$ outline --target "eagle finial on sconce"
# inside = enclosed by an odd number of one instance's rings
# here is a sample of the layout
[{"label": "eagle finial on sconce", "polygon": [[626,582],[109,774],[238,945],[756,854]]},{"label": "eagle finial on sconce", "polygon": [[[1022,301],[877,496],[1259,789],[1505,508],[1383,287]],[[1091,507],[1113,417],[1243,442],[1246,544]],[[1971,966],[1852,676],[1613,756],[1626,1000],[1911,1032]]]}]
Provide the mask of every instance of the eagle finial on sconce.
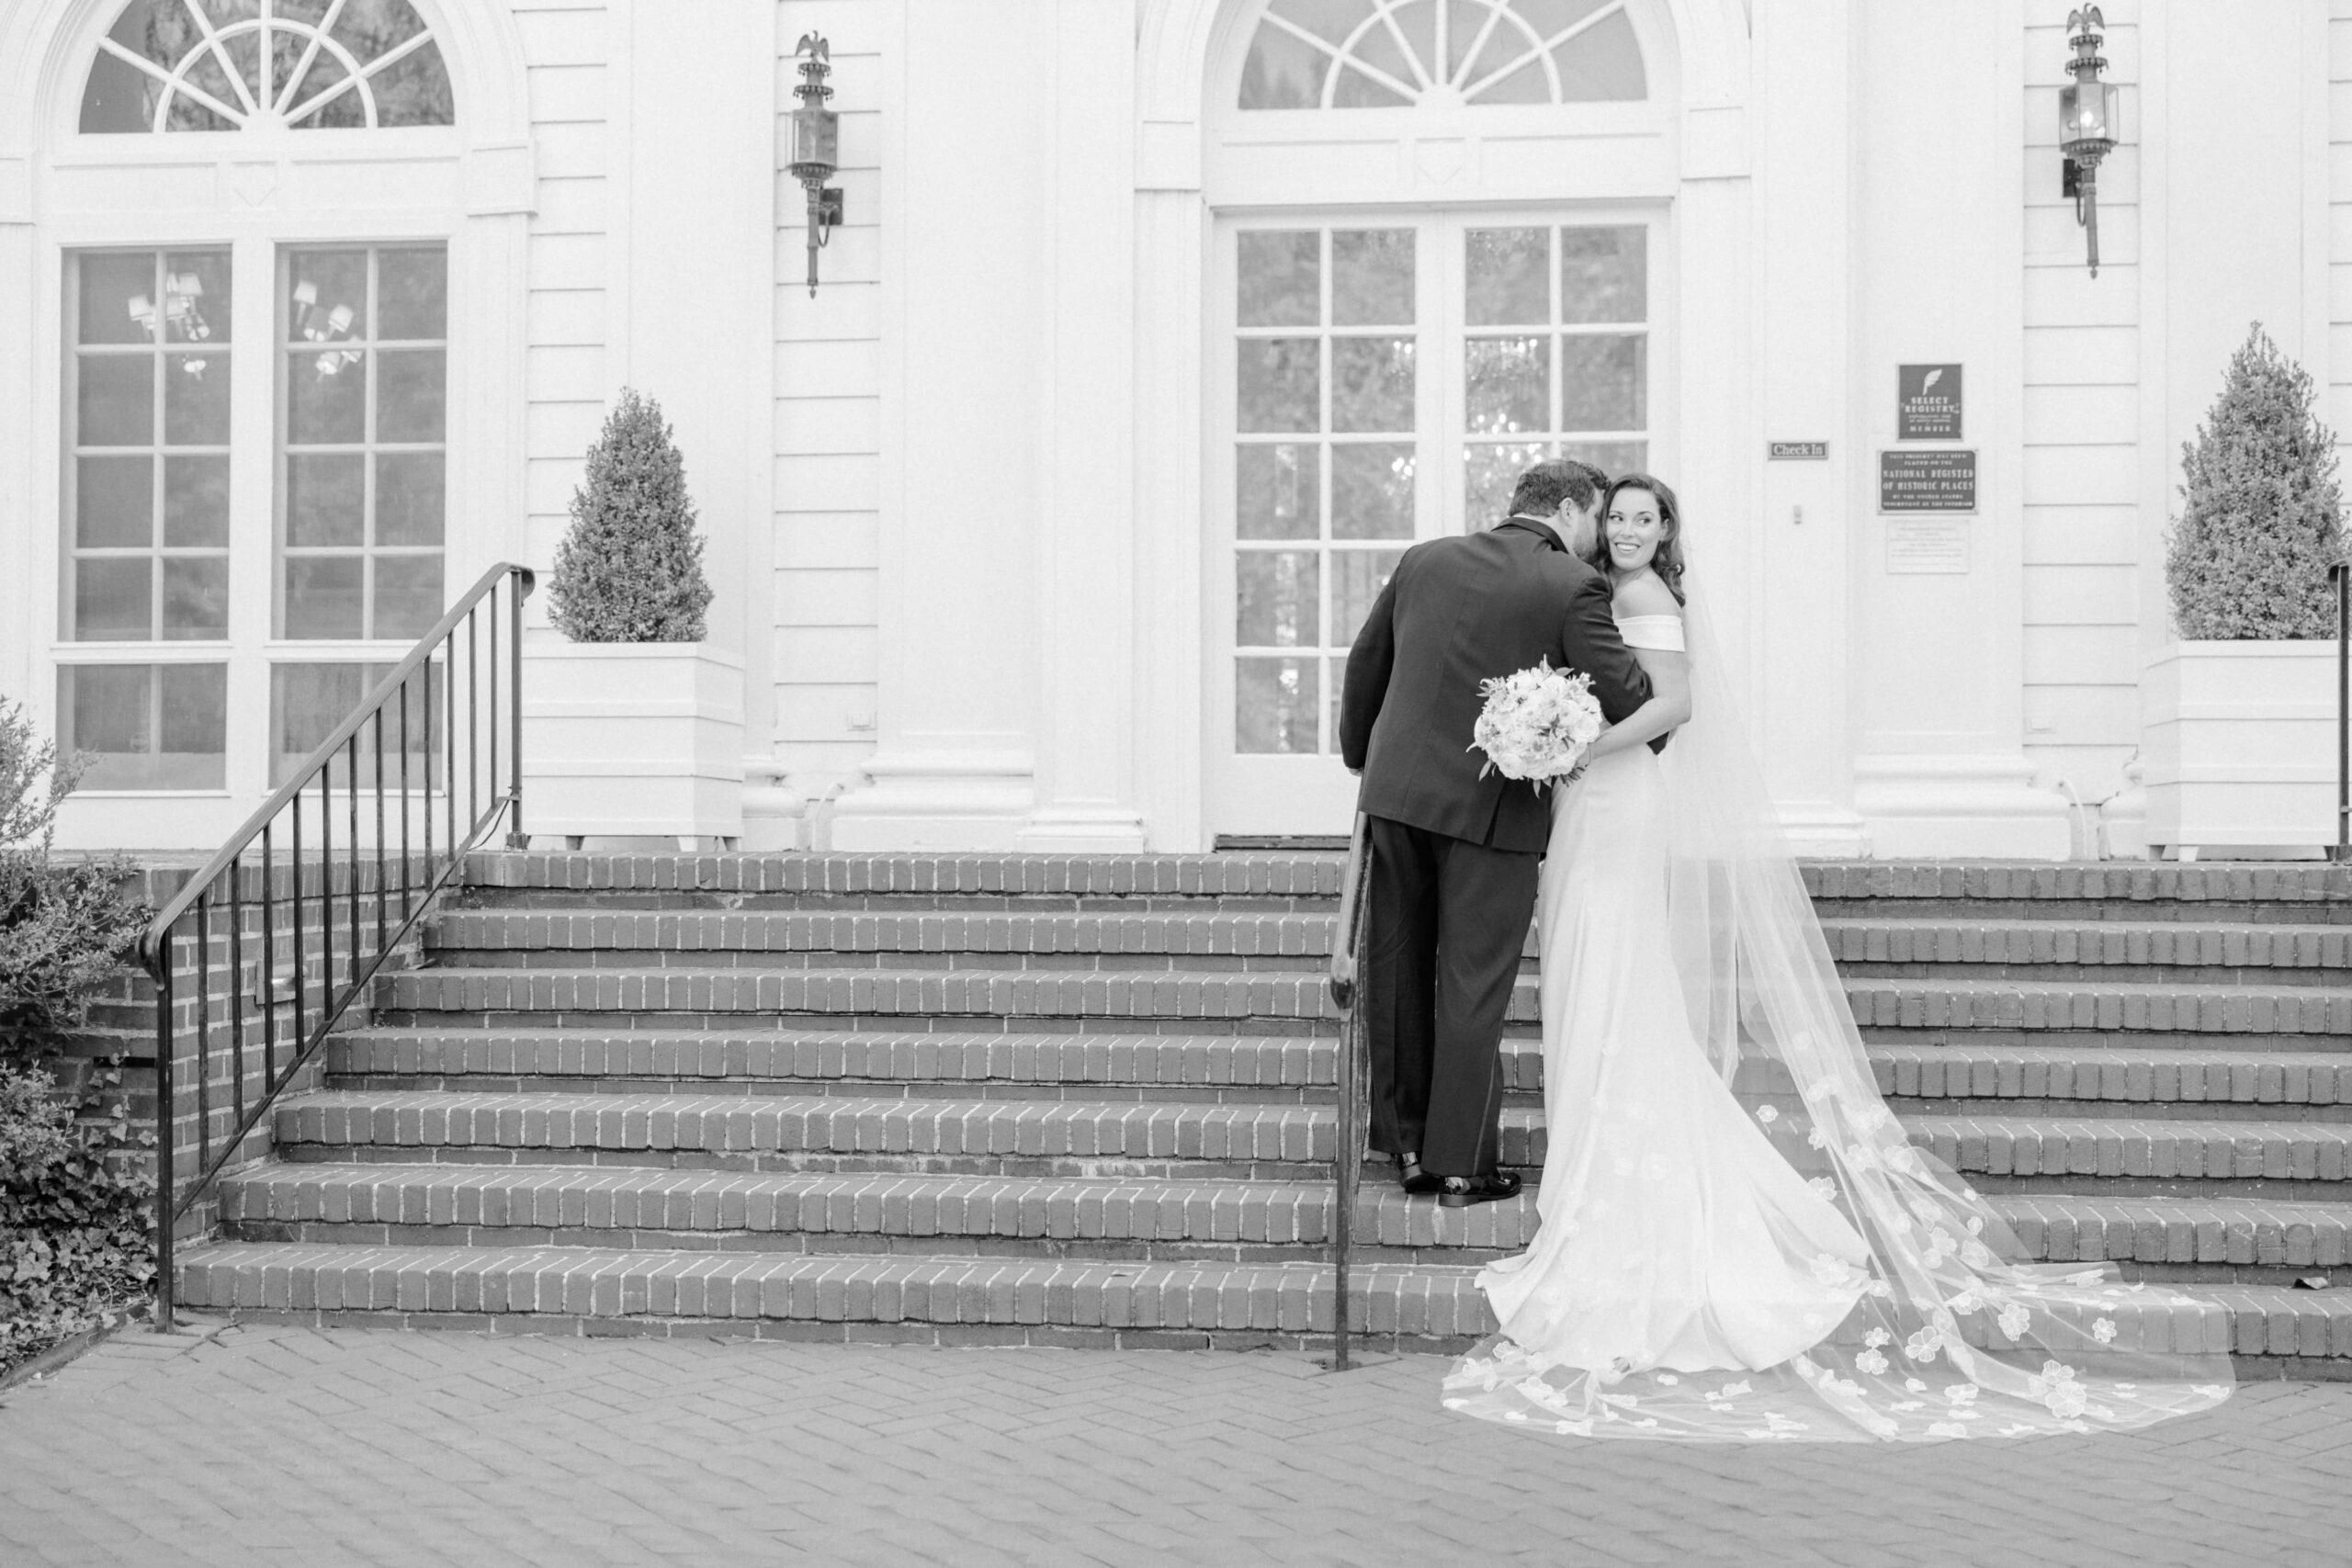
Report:
[{"label": "eagle finial on sconce", "polygon": [[833,92],[824,82],[831,70],[829,43],[821,35],[812,31],[801,37],[794,54],[803,81],[793,89],[801,105],[790,114],[792,152],[786,169],[805,187],[808,204],[808,286],[812,299],[818,290],[818,253],[828,242],[831,228],[842,220],[842,191],[824,183],[838,170],[838,114],[824,105]]}]

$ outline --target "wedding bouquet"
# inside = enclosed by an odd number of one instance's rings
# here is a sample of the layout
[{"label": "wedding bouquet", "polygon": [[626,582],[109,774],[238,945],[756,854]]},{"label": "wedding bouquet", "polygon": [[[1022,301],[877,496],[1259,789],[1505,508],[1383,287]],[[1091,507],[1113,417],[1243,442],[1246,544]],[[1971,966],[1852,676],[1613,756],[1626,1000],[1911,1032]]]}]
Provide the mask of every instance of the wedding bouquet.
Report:
[{"label": "wedding bouquet", "polygon": [[1498,769],[1507,778],[1533,781],[1539,792],[1545,782],[1573,775],[1604,727],[1603,715],[1591,693],[1589,675],[1550,668],[1547,658],[1532,668],[1480,682],[1485,705],[1474,728],[1473,750],[1484,750],[1487,758],[1479,777]]}]

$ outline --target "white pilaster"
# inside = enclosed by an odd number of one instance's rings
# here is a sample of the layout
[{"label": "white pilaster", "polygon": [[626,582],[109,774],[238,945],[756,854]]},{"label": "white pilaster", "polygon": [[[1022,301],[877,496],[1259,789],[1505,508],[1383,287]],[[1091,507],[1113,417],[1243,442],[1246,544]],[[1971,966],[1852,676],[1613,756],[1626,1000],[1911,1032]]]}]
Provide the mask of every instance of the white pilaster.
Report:
[{"label": "white pilaster", "polygon": [[876,749],[864,765],[865,782],[839,798],[829,837],[836,849],[1012,849],[1034,807],[1042,606],[1035,582],[1042,381],[1054,364],[1042,346],[1052,227],[1038,220],[1053,201],[1055,106],[1049,97],[978,64],[1050,58],[1057,17],[1025,0],[900,0],[898,45],[883,65],[881,490]]},{"label": "white pilaster", "polygon": [[[1851,636],[1853,492],[1845,477],[1868,461],[1852,400],[1855,93],[1860,51],[1853,37],[1855,0],[1768,0],[1756,14],[1753,106],[1755,178],[1754,339],[1753,400],[1761,414],[1739,457],[1758,477],[1746,560],[1747,602],[1747,705],[1780,814],[1803,853],[1848,855],[1867,852],[1868,840],[1853,807]],[[1770,461],[1770,442],[1826,441],[1827,460]],[[1685,265],[1693,274],[1714,270],[1705,262]]]},{"label": "white pilaster", "polygon": [[1134,0],[1053,0],[1051,187],[1046,205],[1046,310],[1039,322],[1046,374],[1040,390],[1035,579],[1041,613],[1036,806],[1016,839],[1023,850],[1134,852],[1146,840],[1134,791],[1135,672],[1134,535]]},{"label": "white pilaster", "polygon": [[[705,541],[705,570],[715,593],[707,618],[707,644],[743,660],[747,692],[772,706],[772,467],[768,411],[773,405],[775,91],[774,9],[721,0],[618,0],[611,16],[616,55],[613,161],[624,171],[613,186],[608,265],[608,393],[628,386],[658,401],[674,432]],[[748,733],[754,750],[765,752],[773,718],[764,710]]]},{"label": "white pilaster", "polygon": [[[2039,786],[2022,747],[2023,157],[1989,155],[1988,148],[2024,149],[2023,16],[2018,0],[1988,0],[1966,6],[1853,8],[1849,28],[1860,45],[1853,149],[1860,172],[1855,298],[1862,328],[1849,378],[1860,405],[1851,488],[1855,639],[1871,654],[1855,671],[1859,716],[1854,801],[1878,856],[2000,855],[2059,859],[2070,852],[2073,830],[2062,797]],[[1923,575],[1886,570],[1886,519],[1877,514],[1877,449],[1895,446],[1897,365],[1908,362],[1959,362],[1964,366],[1964,441],[1978,453],[1978,512],[1967,521],[1967,570]]]}]

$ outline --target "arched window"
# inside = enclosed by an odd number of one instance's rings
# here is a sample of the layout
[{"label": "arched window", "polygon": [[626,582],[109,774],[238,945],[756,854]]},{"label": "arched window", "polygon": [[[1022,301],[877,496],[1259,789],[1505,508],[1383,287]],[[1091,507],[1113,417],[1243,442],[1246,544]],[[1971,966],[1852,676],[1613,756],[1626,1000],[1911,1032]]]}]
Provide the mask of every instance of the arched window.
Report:
[{"label": "arched window", "polygon": [[451,125],[456,118],[450,80],[431,28],[406,0],[130,0],[98,47],[84,90],[78,129],[86,133],[235,130],[273,122],[300,130]]},{"label": "arched window", "polygon": [[1528,105],[1643,100],[1648,93],[1641,50],[1623,0],[1271,0],[1245,58],[1238,105],[1243,110],[1399,107],[1428,102],[1481,105]]},{"label": "arched window", "polygon": [[[497,362],[510,305],[492,245],[472,254],[474,229],[460,203],[469,151],[456,132],[454,37],[435,0],[112,0],[91,17],[48,180],[41,222],[59,238],[55,415],[33,446],[56,447],[55,600],[49,640],[60,741],[92,756],[74,831],[107,841],[213,842],[288,773],[444,608],[449,582],[492,546],[450,528],[468,476],[487,490],[503,455],[450,416],[469,355]],[[469,107],[476,133],[502,118],[495,81]],[[354,160],[365,159],[367,201],[349,197]]]}]

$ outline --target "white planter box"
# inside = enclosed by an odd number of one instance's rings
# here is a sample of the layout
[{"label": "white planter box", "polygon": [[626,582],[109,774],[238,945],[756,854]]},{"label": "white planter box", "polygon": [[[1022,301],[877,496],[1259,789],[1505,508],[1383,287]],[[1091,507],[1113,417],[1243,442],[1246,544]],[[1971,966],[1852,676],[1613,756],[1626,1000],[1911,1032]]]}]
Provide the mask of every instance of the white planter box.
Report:
[{"label": "white planter box", "polygon": [[2184,849],[2262,846],[2289,850],[2314,849],[2334,842],[2336,831],[2337,644],[2332,640],[2195,641],[2169,644],[2145,666],[2143,760],[2147,803],[2145,839],[2156,854]]},{"label": "white planter box", "polygon": [[743,682],[741,658],[702,643],[580,644],[544,632],[525,643],[523,681],[524,827],[531,835],[666,836],[733,840],[742,832]]}]

